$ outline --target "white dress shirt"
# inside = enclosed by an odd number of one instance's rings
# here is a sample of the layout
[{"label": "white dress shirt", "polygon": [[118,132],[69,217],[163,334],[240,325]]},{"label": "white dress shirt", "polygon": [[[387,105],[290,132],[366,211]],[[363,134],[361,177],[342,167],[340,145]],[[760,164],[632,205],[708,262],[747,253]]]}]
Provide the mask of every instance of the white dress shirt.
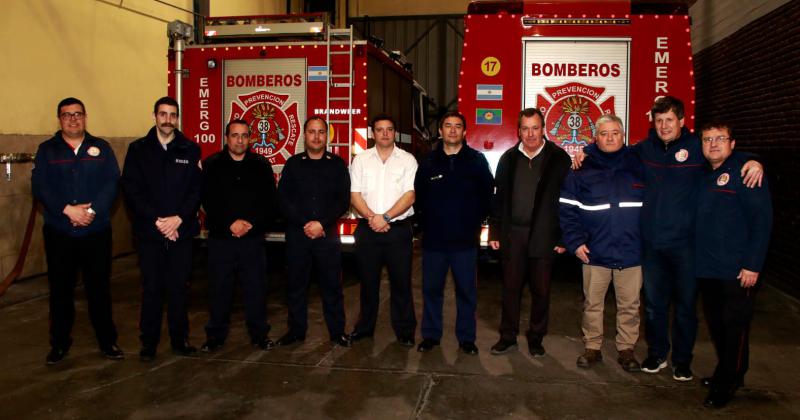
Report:
[{"label": "white dress shirt", "polygon": [[[376,214],[384,214],[395,204],[404,193],[414,190],[414,181],[417,168],[416,159],[409,153],[396,146],[385,162],[382,161],[375,147],[366,150],[356,156],[350,166],[351,186],[351,192],[359,192],[369,208]],[[406,212],[393,218],[392,222],[402,220],[414,214],[412,206]]]}]

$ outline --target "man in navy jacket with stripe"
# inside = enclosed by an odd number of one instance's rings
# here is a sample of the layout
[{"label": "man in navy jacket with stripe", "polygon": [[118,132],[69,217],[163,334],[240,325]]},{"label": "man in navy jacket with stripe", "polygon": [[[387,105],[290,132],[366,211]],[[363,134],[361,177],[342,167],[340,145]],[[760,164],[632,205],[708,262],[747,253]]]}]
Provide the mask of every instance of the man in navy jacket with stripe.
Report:
[{"label": "man in navy jacket with stripe", "polygon": [[718,360],[713,376],[702,381],[711,389],[704,405],[711,407],[723,407],[732,397],[737,388],[741,386],[748,367],[749,349],[749,328],[754,308],[754,297],[761,284],[759,277],[766,256],[772,223],[772,208],[770,195],[765,179],[762,187],[748,188],[737,175],[747,159],[734,151],[735,143],[729,126],[723,123],[711,123],[703,127],[701,136],[703,153],[708,162],[703,171],[697,194],[697,203],[695,237],[696,272],[703,301],[704,312]]},{"label": "man in navy jacket with stripe", "polygon": [[100,349],[108,359],[123,359],[123,352],[116,346],[117,332],[113,322],[109,282],[111,266],[111,233],[110,212],[116,196],[119,167],[113,151],[105,140],[93,136],[85,131],[86,115],[84,104],[76,98],[67,98],[58,103],[57,112],[61,128],[53,137],[40,145],[36,155],[32,177],[33,196],[43,204],[44,222],[43,233],[48,270],[50,313],[50,343],[52,348],[46,359],[46,364],[56,364],[66,356],[72,343],[71,334],[75,314],[74,293],[79,271],[82,275],[91,320]]},{"label": "man in navy jacket with stripe", "polygon": [[580,368],[588,368],[602,359],[601,347],[603,340],[603,315],[605,298],[609,285],[613,281],[617,305],[617,324],[616,346],[619,355],[618,362],[625,371],[637,371],[641,368],[634,356],[634,348],[639,336],[639,297],[642,284],[640,218],[643,194],[643,171],[641,162],[634,152],[624,146],[624,133],[622,121],[615,115],[604,115],[597,120],[595,143],[585,148],[586,158],[580,170],[570,172],[562,187],[560,200],[560,222],[565,246],[583,262],[583,289],[585,297],[582,327],[585,352],[576,360]]}]

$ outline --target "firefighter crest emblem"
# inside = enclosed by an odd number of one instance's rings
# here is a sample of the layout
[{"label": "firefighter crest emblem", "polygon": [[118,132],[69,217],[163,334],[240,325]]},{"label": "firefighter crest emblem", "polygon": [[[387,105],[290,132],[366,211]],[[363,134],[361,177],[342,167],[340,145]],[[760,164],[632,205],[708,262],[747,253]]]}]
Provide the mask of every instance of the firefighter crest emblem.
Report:
[{"label": "firefighter crest emblem", "polygon": [[592,143],[597,129],[595,121],[604,114],[614,114],[614,95],[599,103],[598,101],[606,89],[602,87],[594,87],[574,82],[558,86],[545,88],[548,98],[541,94],[537,95],[537,106],[545,116],[545,133],[549,139],[564,149],[572,157],[585,146]]},{"label": "firefighter crest emblem", "polygon": [[290,95],[274,93],[264,90],[240,95],[231,104],[231,111],[228,121],[235,119],[242,119],[248,122],[250,129],[250,139],[252,151],[262,155],[268,159],[272,165],[283,165],[289,157],[295,154],[301,132],[301,125],[298,115],[298,105],[296,101],[289,102]]}]

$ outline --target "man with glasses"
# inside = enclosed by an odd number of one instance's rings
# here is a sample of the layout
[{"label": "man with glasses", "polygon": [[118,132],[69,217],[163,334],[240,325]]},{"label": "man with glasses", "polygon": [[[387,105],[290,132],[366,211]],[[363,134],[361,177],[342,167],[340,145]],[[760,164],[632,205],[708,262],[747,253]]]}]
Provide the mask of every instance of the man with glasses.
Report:
[{"label": "man with glasses", "polygon": [[743,382],[749,359],[749,329],[754,310],[754,298],[762,283],[758,280],[767,252],[772,222],[772,204],[765,178],[761,186],[749,189],[738,176],[747,158],[734,151],[735,142],[729,125],[714,121],[701,129],[702,151],[707,163],[704,168],[697,194],[695,237],[696,274],[706,319],[718,362],[711,377],[703,379],[703,385],[709,386],[709,393],[704,403],[707,407],[718,408],[726,405]]},{"label": "man with glasses", "polygon": [[117,332],[113,321],[110,291],[111,249],[111,209],[116,196],[119,167],[113,151],[105,140],[90,135],[86,130],[86,109],[80,100],[71,97],[63,100],[57,105],[57,114],[61,129],[50,139],[40,144],[36,155],[32,177],[32,190],[34,197],[42,203],[44,208],[44,222],[43,233],[48,271],[50,317],[50,338],[51,350],[45,359],[48,365],[57,363],[65,358],[72,344],[71,332],[75,317],[74,294],[79,272],[81,272],[91,321],[101,351],[106,358],[119,360],[125,356],[116,344]]},{"label": "man with glasses", "polygon": [[133,214],[133,225],[142,279],[142,302],[140,324],[142,347],[139,356],[144,363],[154,360],[160,337],[164,299],[166,295],[169,330],[172,349],[175,354],[186,356],[194,354],[197,349],[188,343],[189,322],[187,313],[192,254],[192,240],[198,231],[197,211],[199,207],[201,182],[199,145],[187,138],[176,128],[179,112],[178,103],[172,97],[162,97],[154,103],[153,114],[155,125],[146,136],[131,143],[125,161],[121,182],[128,206]]},{"label": "man with glasses", "polygon": [[264,233],[272,222],[277,201],[275,182],[272,167],[267,159],[251,151],[250,127],[246,120],[234,119],[227,124],[225,132],[226,144],[223,150],[208,157],[203,164],[202,204],[206,214],[205,224],[208,229],[209,319],[206,328],[207,339],[200,350],[209,354],[222,348],[229,333],[231,305],[236,279],[240,280],[247,328],[252,346],[262,350],[270,350],[275,344],[267,336],[270,329],[266,312],[267,283]]}]

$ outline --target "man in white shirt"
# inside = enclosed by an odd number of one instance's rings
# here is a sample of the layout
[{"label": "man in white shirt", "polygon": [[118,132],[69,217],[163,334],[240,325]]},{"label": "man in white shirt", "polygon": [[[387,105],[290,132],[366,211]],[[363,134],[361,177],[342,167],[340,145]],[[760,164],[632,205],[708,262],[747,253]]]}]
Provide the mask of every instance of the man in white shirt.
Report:
[{"label": "man in white shirt", "polygon": [[351,185],[351,204],[361,217],[355,233],[355,252],[361,286],[360,311],[357,323],[350,337],[353,342],[373,336],[378,313],[381,272],[384,264],[387,268],[391,290],[391,322],[399,345],[413,347],[416,324],[411,285],[412,249],[412,230],[409,217],[413,215],[412,205],[415,199],[414,184],[417,162],[411,154],[395,146],[396,126],[394,119],[390,115],[380,114],[373,118],[370,125],[376,145],[356,156],[350,167]]}]

